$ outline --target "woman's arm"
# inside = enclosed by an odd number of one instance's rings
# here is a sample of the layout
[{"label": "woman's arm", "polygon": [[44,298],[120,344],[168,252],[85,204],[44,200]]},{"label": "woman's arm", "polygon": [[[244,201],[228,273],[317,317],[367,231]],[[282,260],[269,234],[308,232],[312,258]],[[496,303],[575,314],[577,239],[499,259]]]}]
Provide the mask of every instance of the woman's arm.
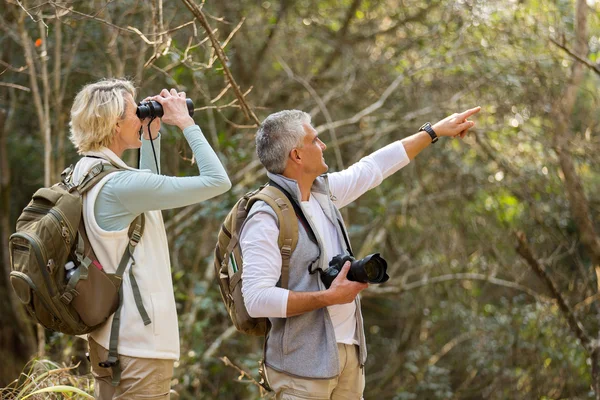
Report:
[{"label": "woman's arm", "polygon": [[165,176],[143,171],[127,171],[117,172],[103,187],[96,201],[95,208],[96,218],[101,228],[107,230],[119,230],[127,227],[136,216],[146,211],[176,208],[200,202],[209,199],[230,190],[231,184],[225,170],[220,161],[197,125],[193,125],[184,129],[183,133],[191,148],[198,165],[199,176],[177,177]]}]

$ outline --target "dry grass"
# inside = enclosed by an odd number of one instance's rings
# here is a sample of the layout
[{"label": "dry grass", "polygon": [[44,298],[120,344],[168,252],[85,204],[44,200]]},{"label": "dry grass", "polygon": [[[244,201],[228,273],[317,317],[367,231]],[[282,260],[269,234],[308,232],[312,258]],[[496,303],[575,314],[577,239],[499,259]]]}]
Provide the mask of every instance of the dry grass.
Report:
[{"label": "dry grass", "polygon": [[93,379],[90,375],[86,376],[77,376],[72,374],[71,371],[77,368],[77,365],[71,366],[61,366],[56,363],[46,359],[33,359],[27,364],[18,378],[6,387],[0,389],[0,399],[6,400],[45,399],[93,399],[92,395],[93,391],[92,383]]}]

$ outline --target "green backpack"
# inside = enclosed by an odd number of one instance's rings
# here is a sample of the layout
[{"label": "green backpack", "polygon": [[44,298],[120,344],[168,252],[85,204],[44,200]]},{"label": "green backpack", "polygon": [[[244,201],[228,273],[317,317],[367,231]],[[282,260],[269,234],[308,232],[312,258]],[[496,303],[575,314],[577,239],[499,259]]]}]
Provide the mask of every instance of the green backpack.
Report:
[{"label": "green backpack", "polygon": [[253,318],[249,316],[243,300],[242,291],[242,284],[243,262],[239,242],[240,229],[245,221],[251,208],[257,200],[261,200],[267,203],[275,212],[277,216],[280,230],[278,242],[282,258],[282,264],[281,287],[287,288],[288,284],[290,257],[298,242],[298,222],[293,205],[286,195],[279,189],[274,186],[268,185],[247,193],[240,199],[236,203],[227,216],[218,233],[218,239],[214,254],[214,266],[222,298],[231,320],[238,331],[251,335],[262,336],[268,334],[269,324],[267,318]]},{"label": "green backpack", "polygon": [[[47,329],[73,335],[86,334],[96,329],[110,317],[119,307],[119,294],[124,270],[143,232],[144,220],[143,214],[133,221],[129,230],[130,244],[126,250],[117,273],[108,275],[99,263],[87,238],[82,216],[83,195],[108,174],[118,171],[118,167],[100,162],[91,169],[77,186],[72,183],[72,166],[62,172],[62,181],[50,187],[38,189],[17,220],[16,231],[9,239],[10,271],[10,282],[17,296],[32,317]],[[65,265],[71,261],[75,266],[74,274],[67,280]]]}]

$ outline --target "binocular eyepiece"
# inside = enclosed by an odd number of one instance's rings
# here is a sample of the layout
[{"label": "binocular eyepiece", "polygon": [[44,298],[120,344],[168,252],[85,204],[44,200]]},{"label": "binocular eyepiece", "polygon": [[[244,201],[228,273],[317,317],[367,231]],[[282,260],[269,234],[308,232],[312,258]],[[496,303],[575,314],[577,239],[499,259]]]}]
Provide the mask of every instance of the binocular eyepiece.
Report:
[{"label": "binocular eyepiece", "polygon": [[329,263],[329,268],[321,272],[321,279],[328,289],[333,281],[338,275],[346,261],[350,261],[351,265],[347,275],[347,279],[352,281],[366,283],[385,283],[389,278],[387,271],[387,262],[381,257],[379,253],[375,253],[358,260],[349,255],[336,255]]},{"label": "binocular eyepiece", "polygon": [[[164,116],[164,111],[161,104],[156,101],[153,100],[145,102],[140,102],[137,107],[136,112],[137,117],[142,120],[146,118],[160,118]],[[186,101],[187,106],[190,117],[194,115],[194,106],[193,101],[189,98],[187,98]]]}]

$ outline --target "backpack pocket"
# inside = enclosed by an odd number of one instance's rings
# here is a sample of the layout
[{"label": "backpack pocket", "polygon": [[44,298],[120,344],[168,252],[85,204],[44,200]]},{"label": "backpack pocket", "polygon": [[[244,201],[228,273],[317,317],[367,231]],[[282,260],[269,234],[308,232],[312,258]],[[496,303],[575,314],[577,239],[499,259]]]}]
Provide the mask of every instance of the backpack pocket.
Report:
[{"label": "backpack pocket", "polygon": [[[80,270],[69,279],[76,280],[75,291],[76,294],[72,297],[71,304],[85,325],[92,327],[99,325],[106,321],[116,310],[119,304],[119,290],[120,280],[113,281],[109,275],[102,271],[91,263],[87,269],[87,279],[81,279]],[[86,267],[80,266],[79,270]]]},{"label": "backpack pocket", "polygon": [[51,310],[51,309],[42,296],[39,295],[37,288],[33,281],[24,273],[17,271],[12,271],[10,274],[10,282],[18,298],[25,306],[28,311],[40,324],[49,329],[56,329],[58,319]]}]

